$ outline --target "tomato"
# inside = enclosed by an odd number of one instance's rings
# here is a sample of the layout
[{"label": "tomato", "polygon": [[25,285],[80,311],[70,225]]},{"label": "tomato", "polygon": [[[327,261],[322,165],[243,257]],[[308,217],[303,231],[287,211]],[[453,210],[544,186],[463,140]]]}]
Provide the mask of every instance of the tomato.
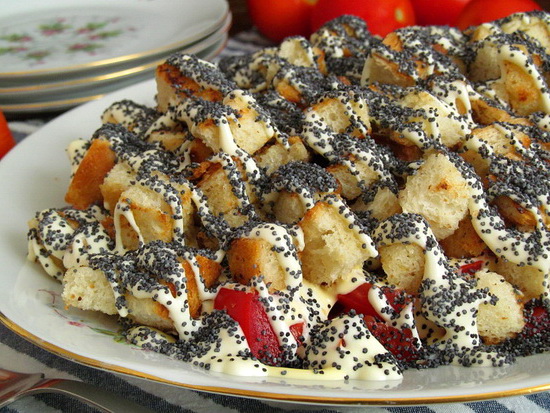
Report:
[{"label": "tomato", "polygon": [[0,112],[0,159],[12,148],[15,146],[15,141],[8,126],[7,122],[1,110]]},{"label": "tomato", "polygon": [[370,32],[378,35],[383,36],[399,28],[415,24],[415,20],[414,11],[410,0],[387,0],[383,1],[369,0],[358,1],[356,0],[318,0],[313,9],[311,15],[311,27],[312,31],[316,30],[328,21],[345,14],[355,15],[366,21]]},{"label": "tomato", "polygon": [[454,25],[460,13],[463,9],[471,0],[440,0],[436,1],[432,0],[411,0],[414,10],[417,24],[422,25],[446,25],[450,26]]},{"label": "tomato", "polygon": [[316,0],[247,0],[248,12],[252,22],[261,34],[273,41],[278,43],[286,37],[296,35],[300,35],[306,37],[310,35],[309,24],[309,18],[313,5]]},{"label": "tomato", "polygon": [[502,18],[514,13],[536,10],[541,10],[541,8],[534,0],[505,0],[501,1],[487,0],[473,0],[464,7],[457,20],[456,26],[463,30],[472,25],[477,25]]}]

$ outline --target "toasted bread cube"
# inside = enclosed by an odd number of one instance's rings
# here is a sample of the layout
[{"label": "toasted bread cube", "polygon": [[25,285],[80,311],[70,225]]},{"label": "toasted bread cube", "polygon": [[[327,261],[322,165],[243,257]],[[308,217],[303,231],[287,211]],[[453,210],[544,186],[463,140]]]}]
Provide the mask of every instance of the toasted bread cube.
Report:
[{"label": "toasted bread cube", "polygon": [[101,139],[94,139],[79,165],[71,181],[65,197],[65,201],[77,209],[85,209],[94,204],[103,202],[103,198],[100,187],[109,171],[116,165],[116,155],[112,149],[108,141]]},{"label": "toasted bread cube", "polygon": [[277,256],[269,242],[263,239],[240,238],[233,241],[227,253],[229,268],[233,278],[246,286],[254,277],[262,276],[264,281],[269,287],[270,291],[282,291],[286,288],[285,273],[280,266]]},{"label": "toasted bread cube", "polygon": [[[194,271],[187,260],[180,259],[184,269],[187,280],[186,286],[187,290],[189,309],[192,318],[199,318],[202,304]],[[205,287],[208,288],[212,287],[218,279],[221,273],[221,265],[215,261],[197,254],[196,259],[200,268],[199,273],[203,280]]]},{"label": "toasted bread cube", "polygon": [[489,304],[482,304],[479,306],[477,319],[478,327],[478,331],[482,339],[485,344],[497,344],[507,339],[514,337],[523,330],[525,324],[523,313],[522,296],[500,275],[494,272],[482,271],[476,272],[477,283],[477,287],[481,289],[485,288],[489,288],[489,293],[495,295],[498,299],[495,305]]},{"label": "toasted bread cube", "polygon": [[[430,117],[434,117],[439,127],[440,137],[443,144],[450,148],[455,147],[459,142],[463,140],[469,131],[464,128],[464,122],[458,118],[459,113],[450,106],[446,104],[431,94],[426,91],[412,91],[400,99],[400,103],[408,107],[415,109],[423,109]],[[424,130],[429,130],[429,120],[417,119],[425,124]]]},{"label": "toasted bread cube", "polygon": [[403,73],[397,63],[385,57],[379,52],[373,51],[367,58],[363,72],[362,78],[365,79],[366,84],[378,83],[396,85],[404,87],[414,86],[416,82],[413,77],[407,74]]},{"label": "toasted bread cube", "polygon": [[487,247],[483,240],[480,238],[472,224],[470,215],[469,215],[460,221],[458,228],[454,233],[442,240],[440,240],[440,244],[448,257],[457,258],[464,258],[477,257],[481,255]]},{"label": "toasted bread cube", "polygon": [[283,223],[290,224],[294,224],[303,218],[306,211],[306,209],[300,196],[295,193],[284,191],[280,191],[273,207],[273,212],[277,220]]},{"label": "toasted bread cube", "polygon": [[324,202],[318,202],[313,208],[309,209],[298,225],[303,229],[305,245],[301,256],[304,278],[315,284],[331,284],[338,279],[347,277],[355,267],[361,266],[370,257],[370,253],[363,247],[362,242],[354,231],[349,228],[349,224],[345,218],[341,216],[336,207]]},{"label": "toasted bread cube", "polygon": [[264,113],[253,97],[249,94],[240,90],[235,90],[226,96],[221,104],[236,111],[237,116],[228,116],[227,121],[229,126],[228,130],[222,125],[217,124],[211,117],[199,123],[188,117],[183,118],[192,134],[200,139],[216,153],[221,151],[225,143],[229,140],[233,140],[239,148],[252,155],[261,148],[271,139],[275,137],[275,130],[269,125],[269,115]]},{"label": "toasted bread cube", "polygon": [[365,203],[361,197],[353,204],[352,209],[355,211],[369,211],[372,217],[378,220],[384,220],[391,216],[402,212],[397,195],[392,192],[389,188],[385,187],[379,189],[371,202]]},{"label": "toasted bread cube", "polygon": [[297,161],[301,161],[308,162],[310,158],[310,154],[300,138],[297,136],[293,136],[289,138],[290,147],[287,150],[283,145],[278,142],[270,145],[268,144],[255,153],[254,157],[258,166],[266,169],[267,175],[271,175],[274,172],[281,166],[290,162]]},{"label": "toasted bread cube", "polygon": [[201,179],[198,185],[208,200],[208,205],[212,213],[216,215],[221,216],[233,227],[237,227],[242,225],[246,222],[248,218],[239,212],[240,201],[233,192],[233,188],[226,173],[219,163],[213,163],[208,169]]},{"label": "toasted bread cube", "polygon": [[[525,69],[510,61],[503,61],[503,74],[501,82],[504,86],[507,94],[507,100],[512,109],[520,116],[526,116],[534,112],[541,111],[545,111],[545,106],[543,102],[543,96],[540,90],[540,86],[534,81],[533,74],[527,73]],[[531,71],[536,69],[532,66]]]},{"label": "toasted bread cube", "polygon": [[[128,208],[139,231],[139,234],[123,213],[120,216],[120,235],[123,246],[127,249],[135,249],[139,247],[140,235],[144,243],[156,240],[160,240],[168,242],[173,240],[173,234],[175,222],[172,217],[173,212],[170,206],[166,201],[161,194],[148,187],[136,185],[128,187],[121,195],[116,208]],[[179,201],[182,208],[183,228],[185,235],[193,232],[189,229],[193,224],[192,216],[194,209],[191,199],[190,191],[185,191],[180,187]]]},{"label": "toasted bread cube", "polygon": [[[89,267],[72,267],[67,271],[63,280],[63,288],[62,297],[66,305],[84,310],[91,310],[113,315],[118,313],[115,303],[115,298],[112,287],[101,270],[95,270]],[[166,307],[150,298],[136,298],[128,291],[125,295],[129,313],[128,317],[138,323],[165,330],[173,330],[173,323]],[[200,314],[202,304],[199,294],[194,272],[187,260],[180,259],[186,275],[187,281],[184,287],[187,291],[187,300],[191,317],[197,318]],[[199,272],[207,288],[211,287],[217,280],[221,272],[221,267],[218,263],[198,254],[196,258],[200,268]],[[167,285],[175,297],[176,293],[174,285]]]},{"label": "toasted bread cube", "polygon": [[112,287],[101,270],[95,270],[89,267],[72,267],[67,270],[63,279],[63,285],[62,298],[67,306],[70,306],[85,310],[99,311],[111,315],[117,314],[117,310],[115,304],[115,299]]},{"label": "toasted bread cube", "polygon": [[405,187],[399,194],[399,201],[404,212],[418,213],[426,218],[435,236],[439,239],[443,239],[452,234],[458,227],[460,222],[467,214],[470,197],[470,190],[466,181],[453,163],[445,156],[441,154],[430,154],[415,175],[409,176]]},{"label": "toasted bread cube", "polygon": [[[356,99],[352,96],[347,101],[345,98],[329,97],[324,98],[309,108],[308,111],[315,112],[316,118],[323,122],[335,133],[342,133],[346,132],[358,137],[365,137],[365,133],[370,133],[371,128],[368,107],[365,99]],[[351,117],[355,117],[354,121],[361,124],[365,131],[356,128],[350,129],[352,126]]]},{"label": "toasted bread cube", "polygon": [[293,65],[305,67],[315,67],[316,65],[312,48],[308,40],[299,36],[292,36],[294,37],[289,37],[283,40],[279,47],[278,55]]},{"label": "toasted bread cube", "polygon": [[526,301],[536,298],[540,298],[545,293],[546,289],[545,284],[548,282],[547,277],[542,271],[532,266],[520,266],[500,258],[494,265],[494,271],[501,275],[512,285],[521,290]]},{"label": "toasted bread cube", "polygon": [[110,105],[103,113],[101,119],[103,124],[107,123],[120,124],[129,131],[134,133],[137,135],[146,131],[153,122],[159,117],[159,113],[153,109],[129,100],[121,100]]},{"label": "toasted bread cube", "polygon": [[327,169],[338,181],[341,187],[341,193],[344,198],[351,200],[355,199],[361,194],[363,190],[361,185],[367,187],[379,179],[380,175],[365,161],[361,160],[352,160],[355,170],[353,174],[346,165],[338,164],[330,165]]},{"label": "toasted bread cube", "polygon": [[123,191],[125,190],[135,183],[136,175],[130,166],[125,162],[122,162],[115,165],[109,172],[100,186],[100,190],[103,198],[103,204],[106,209],[110,211],[111,215],[113,214],[117,203]]},{"label": "toasted bread cube", "polygon": [[[173,55],[164,63],[158,66],[156,71],[157,97],[158,111],[165,113],[170,106],[176,106],[184,100],[192,97],[196,97],[210,101],[221,101],[224,95],[223,90],[223,83],[221,73],[215,66],[210,63],[191,56],[181,56],[181,62],[177,55]],[[193,79],[190,74],[184,73],[188,65],[192,74],[194,67],[199,67],[212,73],[208,80],[213,83],[207,84],[201,82],[202,79]],[[194,71],[200,74],[200,69]]]},{"label": "toasted bread cube", "polygon": [[416,295],[424,276],[425,260],[424,250],[419,246],[415,244],[396,243],[380,247],[379,251],[382,268],[386,274],[388,283],[395,286],[399,289],[405,290],[408,294]]},{"label": "toasted bread cube", "polygon": [[514,200],[507,196],[499,196],[494,199],[494,203],[497,207],[500,213],[506,222],[514,225],[523,230],[532,231],[536,228],[537,220],[532,212],[524,208]]}]

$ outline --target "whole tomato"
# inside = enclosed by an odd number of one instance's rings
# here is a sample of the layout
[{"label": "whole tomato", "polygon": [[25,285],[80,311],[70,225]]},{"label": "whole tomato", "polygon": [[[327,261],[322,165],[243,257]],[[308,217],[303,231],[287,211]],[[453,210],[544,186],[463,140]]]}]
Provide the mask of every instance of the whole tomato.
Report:
[{"label": "whole tomato", "polygon": [[471,0],[464,8],[458,18],[456,26],[463,30],[470,26],[480,24],[502,18],[514,13],[536,10],[541,10],[541,8],[534,0],[504,0],[500,1],[488,0]]},{"label": "whole tomato", "polygon": [[11,149],[15,146],[15,142],[2,111],[0,111],[0,159]]},{"label": "whole tomato", "polygon": [[471,0],[411,0],[414,10],[417,24],[422,25],[446,25],[450,26],[454,25],[459,15],[463,9]]},{"label": "whole tomato", "polygon": [[247,0],[248,11],[252,22],[257,28],[260,33],[269,39],[275,42],[279,42],[286,37],[296,35],[309,36],[310,32],[309,25],[309,17],[314,4],[317,0]]},{"label": "whole tomato", "polygon": [[369,31],[373,34],[383,36],[399,28],[415,24],[415,17],[413,8],[410,0],[387,0],[383,1],[371,0],[365,0],[361,1],[355,0],[318,0],[313,9],[311,15],[311,27],[312,31],[316,30],[328,21],[344,14],[348,14],[358,16],[366,21]]}]

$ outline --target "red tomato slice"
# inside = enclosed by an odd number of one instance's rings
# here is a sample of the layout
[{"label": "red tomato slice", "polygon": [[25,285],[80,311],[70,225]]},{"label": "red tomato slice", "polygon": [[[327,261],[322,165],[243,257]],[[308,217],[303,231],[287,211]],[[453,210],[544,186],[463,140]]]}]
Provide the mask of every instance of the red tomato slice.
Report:
[{"label": "red tomato slice", "polygon": [[220,310],[225,310],[231,318],[238,322],[247,340],[250,350],[255,357],[267,364],[275,364],[276,359],[278,359],[282,352],[280,348],[278,339],[272,327],[267,314],[263,305],[260,301],[257,293],[243,291],[226,288],[221,288],[216,297],[214,303],[214,308]]},{"label": "red tomato slice", "polygon": [[15,141],[8,126],[7,122],[1,110],[0,112],[0,159],[11,149],[15,146]]},{"label": "red tomato slice", "polygon": [[248,11],[253,24],[256,26],[259,32],[269,39],[277,43],[289,36],[300,35],[306,37],[310,35],[309,18],[313,5],[316,0],[247,0]]},{"label": "red tomato slice", "polygon": [[436,1],[430,0],[411,0],[414,10],[417,24],[422,25],[446,25],[450,26],[454,25],[463,8],[472,0],[440,0]]},{"label": "red tomato slice", "polygon": [[504,0],[500,1],[488,0],[473,0],[464,7],[457,20],[456,26],[463,30],[470,26],[477,25],[502,18],[514,13],[536,10],[543,10],[534,0]]},{"label": "red tomato slice", "polygon": [[311,27],[312,31],[319,29],[323,24],[335,18],[345,14],[358,16],[366,21],[369,31],[373,34],[383,36],[399,28],[415,24],[415,17],[413,8],[410,0],[387,0],[383,1],[367,0],[360,1],[354,0],[318,0],[311,13]]}]

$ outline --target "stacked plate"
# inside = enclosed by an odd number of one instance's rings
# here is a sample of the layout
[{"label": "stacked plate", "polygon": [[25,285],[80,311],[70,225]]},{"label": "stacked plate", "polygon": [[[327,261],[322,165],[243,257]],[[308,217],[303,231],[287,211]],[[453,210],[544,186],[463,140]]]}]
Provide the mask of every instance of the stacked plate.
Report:
[{"label": "stacked plate", "polygon": [[225,46],[231,21],[231,14],[226,0],[109,0],[27,0],[20,2],[0,0],[0,108],[7,115],[60,111],[100,97],[119,88],[153,77],[155,68],[169,55],[177,51],[193,54],[207,60],[216,56]]}]

